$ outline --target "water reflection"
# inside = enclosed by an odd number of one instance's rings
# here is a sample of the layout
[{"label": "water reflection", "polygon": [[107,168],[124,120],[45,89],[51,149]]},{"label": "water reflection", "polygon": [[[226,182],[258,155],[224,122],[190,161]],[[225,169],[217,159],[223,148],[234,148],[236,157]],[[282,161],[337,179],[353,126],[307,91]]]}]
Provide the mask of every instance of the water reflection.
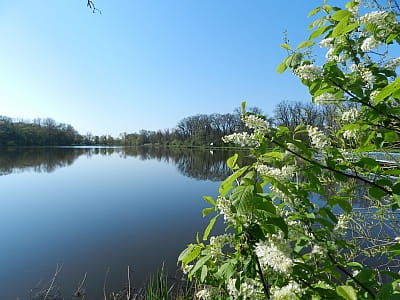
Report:
[{"label": "water reflection", "polygon": [[[122,158],[134,157],[143,160],[156,160],[175,164],[180,173],[188,177],[203,180],[220,181],[231,174],[226,164],[226,160],[233,152],[220,150],[216,151],[188,149],[145,147],[119,148],[111,147],[54,147],[52,148],[10,148],[0,149],[0,176],[29,171],[50,173],[59,168],[66,167],[72,165],[80,156],[84,155],[89,158],[96,155],[107,156],[117,154]],[[246,155],[242,155],[242,159],[246,159]]]}]

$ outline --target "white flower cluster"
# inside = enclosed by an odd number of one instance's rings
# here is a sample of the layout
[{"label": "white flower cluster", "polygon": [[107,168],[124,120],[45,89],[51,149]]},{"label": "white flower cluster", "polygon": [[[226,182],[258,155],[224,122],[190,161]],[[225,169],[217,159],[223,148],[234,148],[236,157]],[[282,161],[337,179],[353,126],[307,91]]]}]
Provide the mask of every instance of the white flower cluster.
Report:
[{"label": "white flower cluster", "polygon": [[335,95],[330,93],[324,93],[318,96],[314,97],[313,102],[318,105],[336,104],[340,102],[341,101],[336,100]]},{"label": "white flower cluster", "polygon": [[376,79],[371,70],[364,66],[355,64],[353,64],[350,66],[350,70],[353,72],[358,72],[363,80],[366,84],[368,88],[372,88],[374,83]]},{"label": "white flower cluster", "polygon": [[317,148],[322,149],[329,145],[329,141],[328,139],[323,132],[322,132],[316,127],[310,126],[312,125],[307,125],[307,128],[308,134],[311,140],[312,145],[316,147]]},{"label": "white flower cluster", "polygon": [[385,66],[385,68],[389,69],[395,71],[393,70],[397,70],[395,69],[400,66],[400,57],[396,57],[398,58],[395,58],[389,61]]},{"label": "white flower cluster", "polygon": [[299,77],[300,79],[305,80],[313,81],[323,76],[323,70],[321,67],[313,65],[303,65],[297,68],[293,71],[295,75]]},{"label": "white flower cluster", "polygon": [[264,132],[269,129],[269,122],[260,117],[252,114],[246,115],[248,114],[243,114],[242,116],[242,120],[247,127],[253,129],[257,132]]},{"label": "white flower cluster", "polygon": [[281,234],[269,234],[266,241],[261,241],[256,243],[255,252],[260,261],[261,266],[265,268],[270,267],[277,273],[287,274],[291,272],[293,264],[293,261],[291,257],[291,248],[289,242],[283,238]]},{"label": "white flower cluster", "polygon": [[370,95],[370,99],[372,100],[376,99],[374,98],[381,92],[379,90],[375,90],[371,92]]},{"label": "white flower cluster", "polygon": [[261,283],[253,279],[249,278],[246,279],[245,282],[242,282],[238,290],[236,286],[237,279],[233,278],[230,278],[227,283],[227,287],[230,298],[231,299],[248,299],[250,300],[265,299],[265,295],[261,292],[262,288],[262,287]]},{"label": "white flower cluster", "polygon": [[334,53],[335,49],[334,48],[330,48],[325,55],[325,57],[329,63],[331,61],[338,62],[344,62],[346,60],[344,56],[335,55]]},{"label": "white flower cluster", "polygon": [[353,122],[357,119],[358,115],[358,111],[357,109],[353,107],[346,111],[342,112],[341,119],[344,121],[349,122]]},{"label": "white flower cluster", "polygon": [[286,181],[292,177],[296,170],[295,166],[284,166],[281,168],[270,167],[266,165],[257,165],[256,170],[263,176],[267,176],[272,177],[279,181]]},{"label": "white flower cluster", "polygon": [[321,258],[325,257],[327,253],[327,249],[317,244],[315,244],[312,248],[311,254],[315,256],[317,258]]},{"label": "white flower cluster", "polygon": [[398,23],[396,17],[393,13],[385,11],[374,11],[369,13],[368,13],[360,17],[360,21],[363,23],[367,23],[372,24],[378,27],[379,28],[378,35],[383,37],[387,32],[391,32],[396,25],[397,27]]},{"label": "white flower cluster", "polygon": [[188,264],[184,266],[182,270],[183,273],[186,274],[187,274],[192,270],[193,266],[192,264]]},{"label": "white flower cluster", "polygon": [[334,38],[324,38],[326,39],[322,39],[319,43],[319,45],[320,47],[331,48],[334,46]]},{"label": "white flower cluster", "polygon": [[291,281],[288,284],[282,287],[278,287],[274,286],[271,289],[271,300],[296,300],[298,299],[304,294],[305,290],[301,288],[299,284],[297,282]]},{"label": "white flower cluster", "polygon": [[359,9],[360,5],[360,2],[362,1],[352,1],[354,2],[354,6],[349,8],[348,10],[351,12],[353,16],[359,15],[358,14]]},{"label": "white flower cluster", "polygon": [[231,221],[233,218],[233,214],[231,210],[231,206],[230,201],[223,197],[221,197],[219,196],[217,200],[217,207],[223,216],[225,221]]},{"label": "white flower cluster", "polygon": [[400,237],[396,237],[394,238],[395,242],[400,243]]},{"label": "white flower cluster", "polygon": [[234,133],[230,135],[228,135],[222,138],[222,140],[226,143],[232,142],[237,145],[239,145],[243,147],[256,147],[260,146],[254,135],[246,132],[242,132],[244,133]]},{"label": "white flower cluster", "polygon": [[361,49],[363,52],[367,52],[377,48],[380,46],[380,42],[376,40],[373,36],[369,36],[371,37],[366,38],[363,42],[361,46]]},{"label": "white flower cluster", "polygon": [[235,244],[234,235],[232,234],[222,234],[224,235],[214,236],[210,237],[210,245],[214,247],[221,248],[226,245],[228,244],[228,245],[232,246]]},{"label": "white flower cluster", "polygon": [[345,139],[350,140],[356,139],[359,133],[358,130],[344,130],[342,134]]},{"label": "white flower cluster", "polygon": [[220,294],[220,290],[214,287],[210,286],[206,286],[201,290],[196,293],[196,297],[199,299],[206,300],[213,300],[217,298]]},{"label": "white flower cluster", "polygon": [[348,228],[348,223],[350,219],[350,217],[348,215],[344,214],[340,214],[338,218],[337,224],[336,225],[334,229],[334,231],[337,231],[342,232]]}]

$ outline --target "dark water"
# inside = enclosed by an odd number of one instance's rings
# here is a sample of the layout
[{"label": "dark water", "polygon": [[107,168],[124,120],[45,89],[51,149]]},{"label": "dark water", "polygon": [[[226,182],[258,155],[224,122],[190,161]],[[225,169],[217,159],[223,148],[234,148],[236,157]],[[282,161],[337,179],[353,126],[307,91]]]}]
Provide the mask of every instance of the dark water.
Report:
[{"label": "dark water", "polygon": [[127,265],[133,272],[133,284],[140,287],[151,272],[155,271],[164,263],[171,274],[175,272],[177,256],[187,243],[192,242],[196,232],[202,232],[208,221],[201,216],[201,209],[208,205],[202,199],[203,195],[217,196],[219,182],[229,174],[225,161],[229,154],[221,151],[186,151],[137,148],[120,149],[116,148],[36,148],[32,149],[0,149],[0,189],[1,195],[0,228],[0,299],[30,299],[30,290],[49,281],[59,263],[64,265],[56,280],[67,300],[87,271],[87,299],[101,299],[103,292],[103,282],[108,268],[107,290],[116,290],[126,285]]}]

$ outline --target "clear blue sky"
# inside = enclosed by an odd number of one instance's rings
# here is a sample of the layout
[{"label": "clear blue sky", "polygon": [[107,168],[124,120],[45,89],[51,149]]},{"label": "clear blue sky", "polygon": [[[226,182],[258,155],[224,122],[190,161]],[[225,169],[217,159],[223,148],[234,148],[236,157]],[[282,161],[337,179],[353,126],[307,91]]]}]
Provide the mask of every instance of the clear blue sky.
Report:
[{"label": "clear blue sky", "polygon": [[116,136],[122,132],[134,132],[143,128],[151,130],[173,128],[181,118],[201,113],[222,113],[231,112],[245,99],[249,106],[258,106],[267,114],[271,114],[276,103],[285,100],[311,101],[300,82],[289,73],[281,75],[276,73],[276,67],[285,56],[285,51],[278,46],[282,41],[284,30],[288,30],[290,39],[295,45],[308,37],[307,26],[311,20],[307,18],[308,12],[323,1],[317,0],[289,0],[285,1],[245,0],[101,0],[94,1],[103,14],[93,14],[86,7],[86,0],[19,0],[0,0],[0,115],[27,119],[51,117],[57,121],[73,125],[80,133],[109,134]]}]

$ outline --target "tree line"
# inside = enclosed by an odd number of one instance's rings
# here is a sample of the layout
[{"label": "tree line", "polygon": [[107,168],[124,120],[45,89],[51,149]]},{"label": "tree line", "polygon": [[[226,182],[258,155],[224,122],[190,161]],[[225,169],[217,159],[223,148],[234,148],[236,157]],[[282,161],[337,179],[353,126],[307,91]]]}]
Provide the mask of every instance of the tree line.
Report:
[{"label": "tree line", "polygon": [[[70,125],[56,122],[52,119],[34,119],[33,121],[15,120],[8,117],[0,116],[0,146],[52,146],[85,145],[93,146],[97,145],[112,146],[172,145],[181,146],[222,146],[222,137],[245,129],[241,117],[241,110],[237,108],[231,113],[200,114],[187,117],[179,121],[175,128],[154,131],[142,129],[138,132],[129,133],[123,132],[117,138],[110,135],[94,135],[90,133],[80,134]],[[262,110],[257,107],[248,108],[248,111],[265,117],[273,127],[284,126],[293,130],[299,125],[311,125],[320,129],[335,128],[339,113],[335,106],[323,106],[297,101],[282,101],[275,107],[272,116],[264,116]]]}]

